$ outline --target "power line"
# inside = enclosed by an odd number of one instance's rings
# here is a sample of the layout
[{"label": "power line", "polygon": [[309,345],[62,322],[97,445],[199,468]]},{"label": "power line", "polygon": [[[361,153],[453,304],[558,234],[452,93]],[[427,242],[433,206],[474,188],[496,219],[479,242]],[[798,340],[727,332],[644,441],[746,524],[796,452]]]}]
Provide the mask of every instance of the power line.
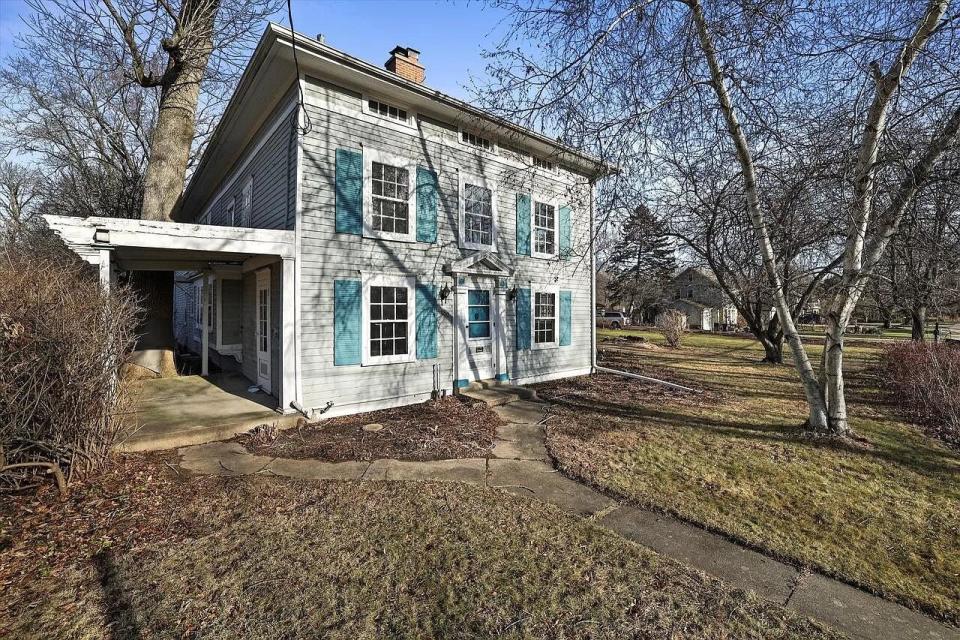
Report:
[{"label": "power line", "polygon": [[291,39],[296,76],[295,79],[297,85],[298,91],[299,108],[302,112],[304,116],[304,123],[302,128],[298,120],[297,126],[301,135],[305,135],[312,131],[312,121],[308,112],[305,106],[304,94],[300,76],[300,69],[297,52],[296,35],[292,14],[291,0],[287,0],[286,4],[291,35]]}]

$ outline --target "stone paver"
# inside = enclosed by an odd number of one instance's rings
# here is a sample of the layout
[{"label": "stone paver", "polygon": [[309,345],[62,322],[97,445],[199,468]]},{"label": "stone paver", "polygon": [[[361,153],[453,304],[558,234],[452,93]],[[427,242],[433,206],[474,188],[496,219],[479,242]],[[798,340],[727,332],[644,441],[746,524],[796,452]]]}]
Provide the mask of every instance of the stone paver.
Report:
[{"label": "stone paver", "polygon": [[[543,420],[546,406],[530,400],[517,400],[522,391],[499,386],[471,388],[465,394],[488,403],[508,425],[499,430],[491,458],[419,462],[384,459],[372,463],[356,462],[333,463],[307,460],[276,459],[250,454],[240,443],[216,443],[180,448],[180,466],[192,472],[217,475],[272,474],[301,478],[375,481],[380,480],[439,480],[480,484],[548,502],[580,516],[595,517],[596,524],[738,587],[748,589],[858,639],[899,639],[960,640],[960,632],[925,616],[819,574],[799,575],[797,569],[676,519],[620,504],[599,492],[559,473],[553,466],[545,447]],[[522,397],[536,397],[525,392]]]},{"label": "stone paver", "polygon": [[880,638],[888,638],[900,640],[960,640],[960,630],[948,628],[921,614],[848,585],[818,574],[810,574],[803,577],[787,606],[806,616],[819,620],[857,640],[872,640]]},{"label": "stone paver", "polygon": [[486,458],[475,459],[457,459],[419,462],[415,461],[400,461],[393,459],[383,459],[374,461],[367,470],[362,479],[366,481],[375,480],[421,480],[452,481],[483,485],[486,477]]},{"label": "stone paver", "polygon": [[767,598],[783,604],[791,594],[798,572],[795,568],[740,546],[719,536],[669,517],[627,506],[622,506],[600,518],[599,524],[667,556],[671,557],[740,588],[755,590]]}]

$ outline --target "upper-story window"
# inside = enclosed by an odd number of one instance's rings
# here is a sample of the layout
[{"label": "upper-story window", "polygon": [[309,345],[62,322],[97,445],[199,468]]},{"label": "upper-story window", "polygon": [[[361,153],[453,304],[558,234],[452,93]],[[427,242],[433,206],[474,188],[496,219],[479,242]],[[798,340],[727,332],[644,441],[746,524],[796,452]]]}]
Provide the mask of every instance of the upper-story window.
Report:
[{"label": "upper-story window", "polygon": [[552,162],[536,156],[533,156],[533,163],[534,167],[548,171],[552,172],[555,171],[556,165]]},{"label": "upper-story window", "polygon": [[475,134],[465,131],[461,131],[461,141],[465,144],[488,151],[494,151],[494,146],[491,140]]},{"label": "upper-story window", "polygon": [[243,227],[252,227],[252,209],[253,187],[253,176],[249,176],[245,182],[241,193],[239,223]]},{"label": "upper-story window", "polygon": [[405,109],[376,100],[372,99],[367,99],[367,108],[368,112],[389,119],[404,123],[409,123],[409,114]]},{"label": "upper-story window", "polygon": [[374,230],[387,233],[408,234],[410,225],[409,190],[409,171],[405,168],[378,162],[372,162],[372,203],[373,207],[372,224]]},{"label": "upper-story window", "polygon": [[236,197],[232,197],[228,200],[225,216],[225,221],[227,225],[233,226],[237,226],[236,211]]},{"label": "upper-story window", "polygon": [[557,252],[557,212],[556,205],[534,199],[533,216],[533,256],[538,257],[554,257]]},{"label": "upper-story window", "polygon": [[415,163],[403,158],[371,149],[365,149],[363,155],[364,166],[363,177],[363,235],[382,239],[414,242],[416,237],[416,190],[412,182],[416,174]]},{"label": "upper-story window", "polygon": [[460,242],[462,247],[480,250],[495,250],[497,224],[496,215],[496,192],[493,184],[481,178],[461,175],[461,181]]}]

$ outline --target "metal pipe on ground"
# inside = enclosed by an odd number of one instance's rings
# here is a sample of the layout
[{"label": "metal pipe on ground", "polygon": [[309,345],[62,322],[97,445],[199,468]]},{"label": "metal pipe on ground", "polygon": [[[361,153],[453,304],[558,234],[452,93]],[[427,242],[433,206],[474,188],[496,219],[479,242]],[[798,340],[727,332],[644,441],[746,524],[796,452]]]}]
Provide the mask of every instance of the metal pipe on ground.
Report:
[{"label": "metal pipe on ground", "polygon": [[681,390],[696,393],[701,393],[698,390],[688,387],[651,377],[633,373],[599,366],[594,366],[595,371],[617,375],[629,378],[641,380]]}]

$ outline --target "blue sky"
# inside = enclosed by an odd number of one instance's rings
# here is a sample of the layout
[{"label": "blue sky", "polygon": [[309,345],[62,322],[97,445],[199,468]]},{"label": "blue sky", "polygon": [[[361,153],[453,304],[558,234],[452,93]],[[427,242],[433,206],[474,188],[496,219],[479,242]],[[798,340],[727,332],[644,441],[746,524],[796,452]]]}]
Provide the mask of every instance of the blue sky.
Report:
[{"label": "blue sky", "polygon": [[[503,14],[481,2],[473,1],[443,2],[439,0],[293,0],[294,25],[298,32],[313,35],[323,32],[329,45],[378,65],[385,62],[391,49],[398,44],[418,49],[427,71],[427,85],[461,98],[468,97],[464,87],[469,84],[471,74],[482,76],[485,64],[480,54],[484,46],[492,47]],[[0,57],[6,57],[15,51],[15,37],[22,27],[20,16],[30,11],[24,0],[0,0]],[[274,21],[287,24],[286,11],[282,11]]]}]

